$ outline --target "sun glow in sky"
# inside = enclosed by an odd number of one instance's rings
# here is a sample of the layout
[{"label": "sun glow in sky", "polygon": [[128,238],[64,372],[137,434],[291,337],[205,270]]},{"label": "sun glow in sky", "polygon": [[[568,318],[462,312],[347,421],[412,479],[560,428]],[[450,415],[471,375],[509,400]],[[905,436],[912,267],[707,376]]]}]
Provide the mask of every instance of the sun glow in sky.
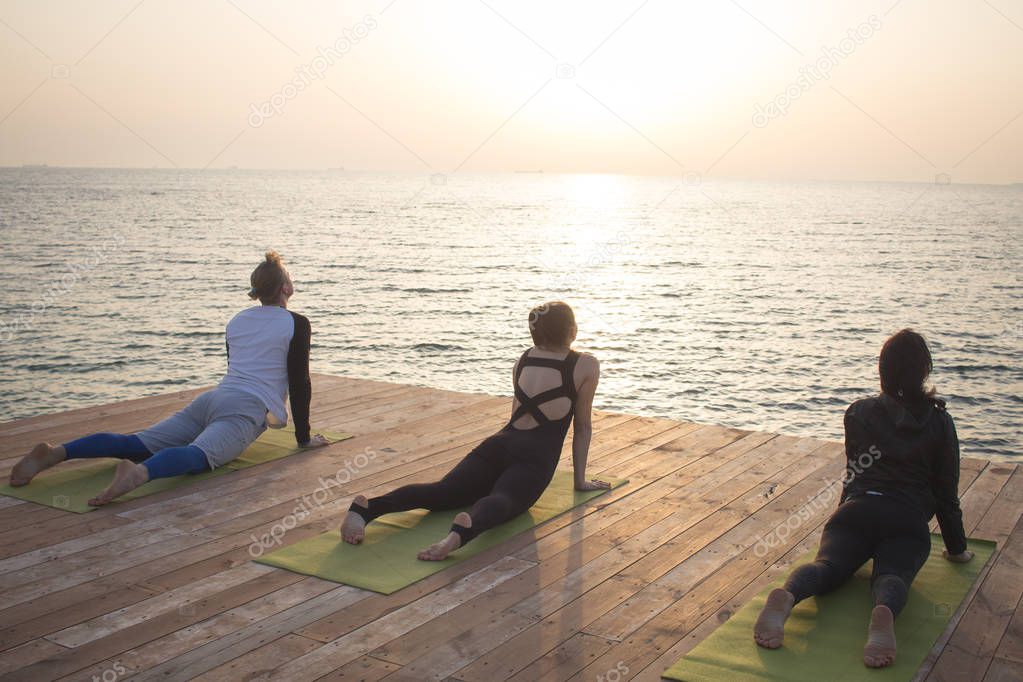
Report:
[{"label": "sun glow in sky", "polygon": [[1023,6],[1017,0],[961,0],[805,3],[758,0],[686,3],[657,0],[614,3],[475,0],[275,3],[268,0],[109,0],[95,3],[7,2],[0,6],[0,164],[172,167],[336,168],[440,173],[527,170],[780,179],[930,180],[945,172],[956,182],[1021,182],[1023,176]]}]

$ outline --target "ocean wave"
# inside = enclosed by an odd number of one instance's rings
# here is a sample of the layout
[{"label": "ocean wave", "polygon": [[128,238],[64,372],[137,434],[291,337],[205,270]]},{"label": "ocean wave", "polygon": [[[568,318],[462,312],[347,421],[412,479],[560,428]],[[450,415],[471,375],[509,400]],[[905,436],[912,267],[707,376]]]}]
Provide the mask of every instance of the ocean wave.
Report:
[{"label": "ocean wave", "polygon": [[465,347],[453,344],[433,343],[418,343],[410,346],[410,350],[421,352],[437,352],[460,351],[468,350]]},{"label": "ocean wave", "polygon": [[471,289],[461,288],[440,288],[418,287],[401,287],[393,285],[384,285],[381,289],[385,291],[398,291],[404,293],[431,294],[464,293],[468,293],[472,291]]},{"label": "ocean wave", "polygon": [[180,339],[201,338],[223,337],[225,333],[221,330],[215,331],[203,331],[199,330],[183,331],[152,330],[150,329],[140,329],[132,332],[139,335]]}]

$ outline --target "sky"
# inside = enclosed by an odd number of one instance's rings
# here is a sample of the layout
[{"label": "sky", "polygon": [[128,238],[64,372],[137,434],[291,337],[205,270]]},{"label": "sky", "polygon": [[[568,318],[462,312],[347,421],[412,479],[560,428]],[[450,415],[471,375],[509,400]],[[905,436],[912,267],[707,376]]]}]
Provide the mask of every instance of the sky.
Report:
[{"label": "sky", "polygon": [[466,0],[342,2],[273,2],[258,0],[97,0],[88,2],[0,1],[0,165],[40,164],[99,167],[343,169],[447,174],[531,170],[779,180],[860,180],[1001,183],[1023,180],[1023,0],[710,1],[632,0],[619,2]]}]

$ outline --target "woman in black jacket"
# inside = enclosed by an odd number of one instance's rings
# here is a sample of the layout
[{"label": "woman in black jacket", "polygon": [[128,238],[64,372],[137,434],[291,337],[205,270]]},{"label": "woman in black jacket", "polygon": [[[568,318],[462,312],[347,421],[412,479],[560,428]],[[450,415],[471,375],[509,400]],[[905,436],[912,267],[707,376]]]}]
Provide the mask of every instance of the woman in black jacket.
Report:
[{"label": "woman in black jacket", "polygon": [[879,360],[881,395],[853,402],[845,414],[846,475],[839,507],[825,525],[816,561],[795,568],[783,588],[772,590],[753,630],[756,643],[769,649],[781,646],[785,621],[795,604],[810,596],[827,593],[841,586],[869,559],[873,559],[871,587],[874,604],[863,659],[868,667],[884,667],[894,663],[896,652],[894,619],[906,603],[909,585],[930,554],[929,522],[936,514],[945,545],[945,559],[958,563],[970,561],[958,498],[959,448],[955,426],[943,403],[925,383],[933,367],[930,353],[923,336],[906,328],[885,341]]}]

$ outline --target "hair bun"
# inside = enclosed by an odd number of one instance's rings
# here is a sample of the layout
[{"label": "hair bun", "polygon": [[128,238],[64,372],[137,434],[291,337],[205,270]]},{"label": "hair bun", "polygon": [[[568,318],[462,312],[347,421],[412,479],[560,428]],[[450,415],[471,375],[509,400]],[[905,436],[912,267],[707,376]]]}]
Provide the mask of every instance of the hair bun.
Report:
[{"label": "hair bun", "polygon": [[258,265],[250,276],[250,289],[247,295],[252,299],[258,299],[266,304],[266,299],[276,299],[282,287],[289,279],[280,254],[274,250],[267,250],[265,254],[265,260]]}]

